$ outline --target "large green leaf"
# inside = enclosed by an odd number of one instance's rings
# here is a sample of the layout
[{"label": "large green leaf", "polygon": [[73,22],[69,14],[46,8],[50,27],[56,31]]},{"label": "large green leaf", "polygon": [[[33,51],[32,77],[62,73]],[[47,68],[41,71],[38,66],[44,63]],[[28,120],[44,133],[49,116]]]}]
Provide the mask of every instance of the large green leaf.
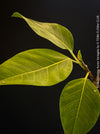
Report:
[{"label": "large green leaf", "polygon": [[85,134],[90,131],[90,130],[95,124],[98,118],[100,111],[100,95],[98,90],[90,80],[85,78],[79,78],[81,79],[77,79],[70,82],[65,86],[62,92],[60,99],[60,113],[62,124],[65,134]]},{"label": "large green leaf", "polygon": [[71,33],[68,29],[61,25],[54,23],[45,23],[36,21],[25,17],[19,13],[18,12],[14,12],[16,13],[13,13],[12,17],[18,17],[24,19],[27,23],[32,29],[32,30],[38,34],[40,36],[47,39],[59,47],[63,49],[68,49],[70,51],[74,50],[73,49],[73,38]]},{"label": "large green leaf", "polygon": [[47,49],[32,49],[20,53],[16,55],[10,59],[6,61],[0,65],[0,85],[8,85],[19,84],[30,85],[47,86],[53,85],[58,83],[62,81],[68,77],[72,70],[72,63],[71,59],[64,55],[57,52],[53,50]]}]

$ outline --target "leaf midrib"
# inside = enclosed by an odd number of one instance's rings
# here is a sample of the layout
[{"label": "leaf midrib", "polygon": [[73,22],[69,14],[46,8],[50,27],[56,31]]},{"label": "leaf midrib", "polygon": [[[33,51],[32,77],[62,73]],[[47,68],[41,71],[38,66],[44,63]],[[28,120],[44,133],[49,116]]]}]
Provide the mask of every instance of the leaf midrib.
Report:
[{"label": "leaf midrib", "polygon": [[0,80],[1,82],[11,78],[17,77],[27,74],[37,72],[42,70],[47,69],[51,67],[61,63],[65,61],[70,60],[71,62],[70,58],[67,58],[65,59],[55,63],[48,66],[46,66],[42,68],[28,72],[23,73],[12,76],[4,79]]},{"label": "leaf midrib", "polygon": [[84,80],[82,90],[79,103],[78,108],[76,115],[76,116],[73,129],[72,132],[72,134],[73,134],[75,128],[76,122],[78,118],[80,110],[81,105],[84,92],[85,88],[85,84],[86,84],[87,77],[85,77]]}]

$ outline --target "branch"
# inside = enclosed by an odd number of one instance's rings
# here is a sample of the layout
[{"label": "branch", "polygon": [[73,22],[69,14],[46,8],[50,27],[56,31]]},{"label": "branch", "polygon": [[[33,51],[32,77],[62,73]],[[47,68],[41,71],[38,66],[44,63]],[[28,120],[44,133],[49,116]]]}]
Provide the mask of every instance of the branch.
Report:
[{"label": "branch", "polygon": [[[87,65],[82,61],[80,61],[82,65],[83,66],[85,71],[88,72],[89,72],[89,76],[91,80],[92,80],[94,84],[97,88],[100,88],[100,86],[98,87],[97,86],[98,80],[97,76],[95,79],[94,77]],[[99,81],[100,79],[100,69],[99,71]]]}]

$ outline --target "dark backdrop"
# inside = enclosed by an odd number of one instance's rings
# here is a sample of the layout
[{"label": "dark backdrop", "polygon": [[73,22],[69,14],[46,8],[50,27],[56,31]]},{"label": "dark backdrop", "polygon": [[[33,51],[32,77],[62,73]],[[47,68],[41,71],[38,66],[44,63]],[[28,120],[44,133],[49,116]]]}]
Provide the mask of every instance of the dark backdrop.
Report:
[{"label": "dark backdrop", "polygon": [[[0,41],[0,63],[1,63],[19,52],[29,49],[36,48],[50,48],[69,55],[69,53],[62,50],[54,45],[50,42],[36,35],[27,25],[23,20],[15,18],[10,17],[13,12],[17,11],[21,13],[27,17],[34,19],[38,21],[49,22],[53,22],[61,24],[68,28],[72,33],[74,37],[74,43],[75,47],[74,52],[77,53],[78,49],[81,49],[83,56],[84,61],[86,62],[91,70],[95,77],[96,73],[96,40],[95,42],[96,34],[96,15],[99,15],[100,11],[100,1],[98,0],[39,0],[3,0],[0,5],[1,6],[0,11],[0,34],[1,32]],[[24,86],[4,86],[0,87],[0,131],[3,130],[2,134],[6,131],[14,134],[16,133],[39,134],[63,134],[63,130],[61,124],[59,114],[59,100],[60,94],[65,84],[69,81],[76,78],[83,77],[85,74],[83,70],[79,67],[76,64],[72,73],[68,79],[54,86],[48,87]],[[100,134],[100,121],[98,121],[96,125],[89,134]]]}]

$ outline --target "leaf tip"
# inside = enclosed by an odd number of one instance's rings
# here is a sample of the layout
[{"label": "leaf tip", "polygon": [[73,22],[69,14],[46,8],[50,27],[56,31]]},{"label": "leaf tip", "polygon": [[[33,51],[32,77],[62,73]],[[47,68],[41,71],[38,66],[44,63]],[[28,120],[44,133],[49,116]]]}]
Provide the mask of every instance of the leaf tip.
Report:
[{"label": "leaf tip", "polygon": [[15,12],[10,16],[12,17],[16,17],[23,18],[23,17],[19,12]]}]

